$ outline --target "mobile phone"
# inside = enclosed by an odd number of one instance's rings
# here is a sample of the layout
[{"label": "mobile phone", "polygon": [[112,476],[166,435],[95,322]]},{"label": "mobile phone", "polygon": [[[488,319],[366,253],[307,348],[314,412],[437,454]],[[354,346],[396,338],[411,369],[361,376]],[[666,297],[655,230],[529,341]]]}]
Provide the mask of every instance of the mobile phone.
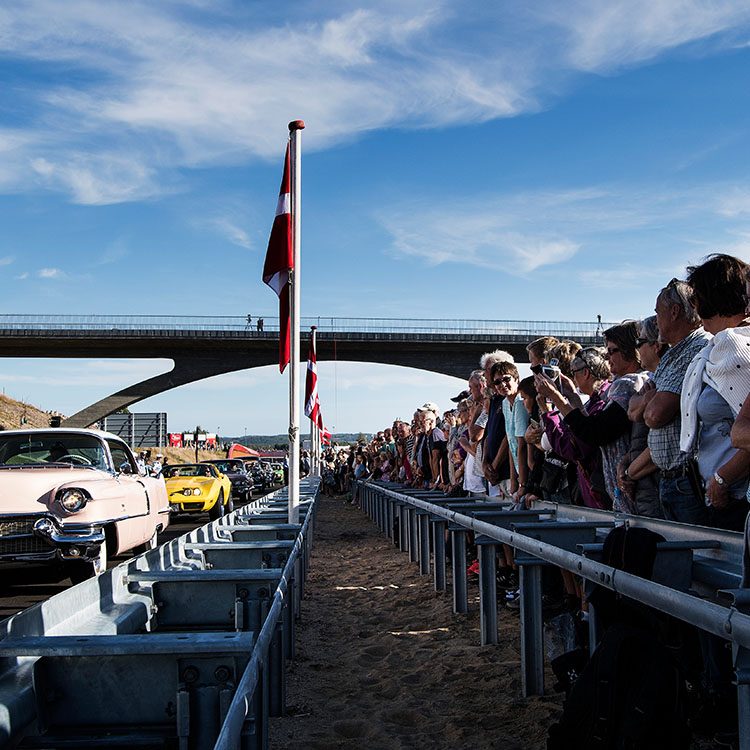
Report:
[{"label": "mobile phone", "polygon": [[552,365],[541,365],[541,372],[547,377],[554,382],[559,383],[560,377],[560,371],[559,367]]}]

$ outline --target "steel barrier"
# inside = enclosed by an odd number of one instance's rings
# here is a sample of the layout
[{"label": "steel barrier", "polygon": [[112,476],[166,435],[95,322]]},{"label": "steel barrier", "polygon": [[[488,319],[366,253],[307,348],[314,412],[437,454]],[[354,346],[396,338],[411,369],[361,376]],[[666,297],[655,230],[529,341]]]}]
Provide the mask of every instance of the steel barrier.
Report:
[{"label": "steel barrier", "polygon": [[301,484],[301,524],[286,524],[286,489],[278,490],[230,514],[69,589],[0,623],[0,746],[26,748],[172,746],[185,750],[208,750],[212,748],[262,750],[268,746],[268,718],[283,714],[285,699],[285,662],[294,656],[295,621],[299,618],[304,583],[310,560],[318,479],[307,479]]},{"label": "steel barrier", "polygon": [[[420,574],[428,574],[432,562],[435,591],[446,590],[444,531],[449,531],[453,548],[452,565],[453,610],[458,613],[468,611],[465,553],[466,533],[473,530],[478,548],[481,644],[497,643],[497,607],[495,582],[496,548],[499,543],[513,546],[519,571],[522,690],[525,696],[544,693],[544,668],[541,567],[549,563],[585,578],[589,587],[601,585],[732,643],[738,700],[740,748],[750,750],[750,589],[742,588],[742,564],[745,546],[743,534],[579,507],[537,501],[530,510],[513,510],[511,505],[482,498],[448,498],[438,492],[408,489],[389,483],[358,482],[362,508],[419,566]],[[658,545],[653,580],[647,580],[601,563],[599,559],[603,538],[612,527],[623,524],[649,528],[663,535],[667,542]],[[595,609],[590,606],[589,621],[591,648],[595,648],[599,634]],[[428,540],[432,525],[432,557]]]}]

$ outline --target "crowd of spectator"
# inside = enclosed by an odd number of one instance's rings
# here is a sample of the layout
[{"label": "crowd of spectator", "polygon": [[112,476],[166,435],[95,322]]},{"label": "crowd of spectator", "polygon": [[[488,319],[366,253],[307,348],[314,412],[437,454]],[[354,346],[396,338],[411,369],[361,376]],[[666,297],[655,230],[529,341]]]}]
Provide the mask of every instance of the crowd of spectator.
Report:
[{"label": "crowd of spectator", "polygon": [[338,489],[345,490],[347,474],[389,479],[410,486],[440,489],[448,495],[504,498],[518,503],[537,498],[740,531],[745,525],[750,461],[750,329],[748,318],[748,265],[739,258],[717,254],[687,269],[686,280],[672,279],[655,297],[655,314],[640,320],[627,320],[603,330],[601,346],[586,346],[545,335],[526,346],[531,375],[522,379],[512,356],[501,349],[482,355],[478,369],[468,374],[467,387],[452,400],[456,405],[444,412],[431,400],[418,407],[409,420],[398,419],[348,455],[342,451],[325,455],[324,470],[332,469]]},{"label": "crowd of spectator", "polygon": [[[655,294],[654,315],[613,325],[602,332],[600,345],[592,346],[546,336],[530,341],[526,348],[531,374],[522,378],[514,358],[503,349],[486,353],[468,376],[466,388],[452,399],[456,406],[444,411],[428,400],[407,419],[399,419],[348,454],[329,455],[324,467],[336,492],[346,491],[352,478],[385,479],[408,486],[440,489],[445,495],[507,500],[521,508],[539,499],[743,532],[748,518],[750,462],[750,333],[749,322],[750,266],[736,257],[714,253],[699,265],[687,267],[684,279],[674,278]],[[711,707],[727,699],[727,658],[716,654],[717,644],[703,644],[704,680],[716,697]],[[563,576],[565,596],[572,609],[587,610],[579,583],[569,574]],[[517,580],[510,554],[500,554],[499,580],[508,581],[510,591]]]}]

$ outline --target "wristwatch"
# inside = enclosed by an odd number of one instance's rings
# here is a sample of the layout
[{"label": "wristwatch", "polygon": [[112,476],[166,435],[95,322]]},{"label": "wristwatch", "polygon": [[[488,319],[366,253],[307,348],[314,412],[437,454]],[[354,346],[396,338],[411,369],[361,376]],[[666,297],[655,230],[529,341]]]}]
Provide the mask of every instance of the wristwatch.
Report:
[{"label": "wristwatch", "polygon": [[719,472],[714,472],[713,476],[715,481],[719,486],[723,486],[725,484],[725,480],[717,473]]}]

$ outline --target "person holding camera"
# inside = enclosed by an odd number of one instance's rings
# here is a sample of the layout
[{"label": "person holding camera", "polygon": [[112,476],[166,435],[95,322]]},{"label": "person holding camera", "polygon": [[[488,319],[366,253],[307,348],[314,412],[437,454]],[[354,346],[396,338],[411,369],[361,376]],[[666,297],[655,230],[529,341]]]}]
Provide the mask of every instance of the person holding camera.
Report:
[{"label": "person holding camera", "polygon": [[589,415],[579,406],[563,395],[550,378],[542,373],[536,375],[537,389],[542,396],[551,400],[559,410],[564,422],[576,437],[601,449],[605,487],[609,496],[613,498],[613,510],[634,513],[635,509],[618,487],[617,476],[617,466],[630,448],[631,431],[632,427],[628,414],[629,402],[633,395],[640,392],[647,380],[647,375],[642,369],[636,344],[638,337],[638,325],[636,321],[626,321],[621,324],[607,329],[604,333],[606,353],[613,379],[604,396],[604,407],[596,413]]}]

